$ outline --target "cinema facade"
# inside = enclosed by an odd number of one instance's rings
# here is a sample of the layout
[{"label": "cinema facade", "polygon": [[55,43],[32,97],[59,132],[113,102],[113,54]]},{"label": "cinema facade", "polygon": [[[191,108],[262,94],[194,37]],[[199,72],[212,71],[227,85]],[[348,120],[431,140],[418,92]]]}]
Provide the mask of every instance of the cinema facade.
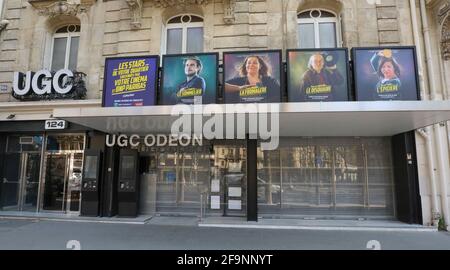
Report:
[{"label": "cinema facade", "polygon": [[[378,4],[361,1],[260,0],[256,1],[228,0],[219,1],[107,0],[9,0],[0,2],[0,174],[0,215],[57,213],[70,216],[133,217],[141,215],[170,215],[216,217],[238,217],[253,222],[261,218],[333,219],[337,220],[360,219],[398,220],[407,223],[437,226],[439,218],[450,225],[448,195],[449,177],[449,122],[450,117],[449,42],[450,4],[446,1],[382,1]],[[257,84],[238,94],[231,94],[235,68],[256,54],[270,63],[272,86]],[[189,58],[194,55],[201,60],[205,88],[186,87],[191,91],[170,93],[185,79]],[[315,60],[317,54],[325,70],[342,75],[328,82],[324,79],[302,92],[306,79],[302,77]],[[374,66],[376,56],[394,58],[401,71],[387,87]],[[191,120],[185,127],[201,131],[199,137],[173,137],[173,128],[182,118]],[[214,120],[223,124],[218,130],[207,125]],[[277,141],[276,148],[265,147],[268,141]],[[216,133],[212,138],[203,133],[209,128]],[[187,100],[192,93],[203,98]],[[371,83],[373,92],[366,92]]]}]

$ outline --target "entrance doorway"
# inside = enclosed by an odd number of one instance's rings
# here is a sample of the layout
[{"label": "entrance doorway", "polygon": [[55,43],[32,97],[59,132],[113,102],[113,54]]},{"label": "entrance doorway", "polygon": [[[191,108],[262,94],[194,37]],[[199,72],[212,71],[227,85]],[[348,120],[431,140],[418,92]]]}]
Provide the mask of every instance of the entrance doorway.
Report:
[{"label": "entrance doorway", "polygon": [[43,136],[37,135],[25,135],[23,136],[11,135],[7,137],[6,152],[4,157],[1,161],[4,169],[3,176],[0,182],[1,187],[0,202],[1,210],[8,211],[37,211],[39,187],[41,159]]},{"label": "entrance doorway", "polygon": [[69,212],[79,212],[80,206],[81,183],[82,173],[83,151],[79,152],[71,152],[47,153],[45,157],[46,164],[45,173],[45,179],[43,205],[42,206],[43,210]]},{"label": "entrance doorway", "polygon": [[211,181],[210,196],[210,209],[220,209],[224,216],[230,216],[245,217],[247,214],[247,151],[245,141],[233,141],[233,144],[218,143],[214,145],[214,175]]},{"label": "entrance doorway", "polygon": [[5,168],[8,168],[2,184],[3,210],[18,211],[28,211],[32,212],[37,210],[37,202],[39,186],[39,180],[40,162],[41,156],[39,152],[24,152],[20,153],[10,153],[6,155],[5,162]]},{"label": "entrance doorway", "polygon": [[46,151],[44,156],[43,173],[44,171],[43,196],[41,203],[41,209],[45,211],[54,211],[78,214],[80,210],[82,173],[85,139],[85,135],[70,135],[63,134],[59,135],[47,135]]}]

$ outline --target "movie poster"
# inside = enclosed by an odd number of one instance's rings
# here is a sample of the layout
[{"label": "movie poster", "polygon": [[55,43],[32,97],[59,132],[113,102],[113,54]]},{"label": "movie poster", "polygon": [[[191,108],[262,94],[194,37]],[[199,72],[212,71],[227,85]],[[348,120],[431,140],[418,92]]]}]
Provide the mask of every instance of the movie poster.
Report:
[{"label": "movie poster", "polygon": [[195,97],[202,97],[201,102],[204,104],[216,103],[216,96],[218,85],[218,53],[209,53],[207,54],[183,55],[167,55],[163,56],[163,68],[162,81],[160,93],[160,104],[164,105],[185,104],[194,104]]},{"label": "movie poster", "polygon": [[105,61],[104,86],[103,93],[103,107],[109,107],[144,106],[156,105],[156,86],[159,61],[159,56],[142,56],[140,57],[107,58]]},{"label": "movie poster", "polygon": [[348,65],[348,54],[347,49],[331,49],[327,50],[309,49],[303,50],[288,50],[287,54],[288,82],[288,101],[293,102],[347,101],[349,100]]},{"label": "movie poster", "polygon": [[356,99],[359,101],[385,100],[419,100],[419,95],[415,47],[394,47],[392,48],[354,48],[352,52],[354,65],[355,89]]},{"label": "movie poster", "polygon": [[224,53],[224,103],[260,103],[281,102],[281,51],[276,51],[232,52]]}]

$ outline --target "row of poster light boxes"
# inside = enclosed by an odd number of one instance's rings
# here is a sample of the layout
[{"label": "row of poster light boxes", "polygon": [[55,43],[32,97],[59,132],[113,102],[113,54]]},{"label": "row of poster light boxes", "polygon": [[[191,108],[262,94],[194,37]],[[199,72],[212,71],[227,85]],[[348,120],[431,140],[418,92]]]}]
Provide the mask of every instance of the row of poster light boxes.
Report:
[{"label": "row of poster light boxes", "polygon": [[[282,90],[286,84],[288,102],[315,102],[350,101],[350,84],[354,83],[356,101],[393,100],[420,100],[415,46],[404,46],[402,47],[386,47],[352,48],[353,72],[351,81],[347,48],[320,49],[296,49],[287,51],[287,78],[285,83],[281,50],[223,52],[223,90],[222,95],[223,103],[269,103],[282,101]],[[159,89],[158,93],[159,56],[139,56],[106,58],[105,63],[103,94],[103,107],[143,106],[185,104],[194,104],[200,96],[203,104],[218,103],[217,90],[219,86],[219,53],[200,53],[196,54],[163,55]]]}]

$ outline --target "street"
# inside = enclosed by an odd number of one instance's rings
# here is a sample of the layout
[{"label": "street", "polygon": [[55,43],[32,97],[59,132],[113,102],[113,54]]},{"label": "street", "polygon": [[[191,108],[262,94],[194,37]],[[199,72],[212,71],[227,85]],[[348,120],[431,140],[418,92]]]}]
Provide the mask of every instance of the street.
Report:
[{"label": "street", "polygon": [[195,219],[187,218],[175,218],[176,222],[151,222],[147,224],[113,224],[86,222],[24,220],[12,219],[0,219],[0,250],[64,250],[71,249],[94,250],[100,249],[113,250],[261,250],[364,250],[371,249],[394,250],[450,250],[450,234],[446,232],[431,232],[363,231],[342,231],[270,229],[221,228],[197,227]]}]

